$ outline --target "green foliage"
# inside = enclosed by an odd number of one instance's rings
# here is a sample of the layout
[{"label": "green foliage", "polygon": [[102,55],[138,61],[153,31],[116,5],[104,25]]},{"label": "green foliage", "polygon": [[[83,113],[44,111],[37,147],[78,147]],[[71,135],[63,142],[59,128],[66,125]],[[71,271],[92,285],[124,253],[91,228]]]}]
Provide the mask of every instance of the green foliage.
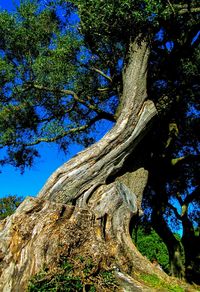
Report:
[{"label": "green foliage", "polygon": [[102,277],[104,285],[107,287],[112,287],[114,285],[115,287],[116,281],[114,274],[113,275],[112,271],[102,271],[100,274],[101,278]]},{"label": "green foliage", "polygon": [[101,37],[103,37],[103,41],[112,39],[115,41],[123,42],[125,43],[129,41],[130,36],[138,35],[140,33],[150,25],[153,26],[157,25],[157,19],[164,8],[164,4],[162,0],[156,1],[153,0],[149,1],[138,0],[134,1],[128,0],[122,1],[118,0],[114,1],[110,0],[103,3],[101,0],[92,1],[80,0],[74,0],[73,2],[77,5],[80,17],[81,17],[82,31],[83,29],[84,34],[89,35],[94,39],[100,42]]},{"label": "green foliage", "polygon": [[0,96],[0,148],[5,148],[8,155],[3,158],[0,163],[10,163],[18,167],[31,166],[38,153],[34,146],[42,142],[57,142],[64,151],[70,142],[76,142],[87,145],[93,141],[92,137],[88,135],[88,131],[93,129],[94,124],[105,117],[114,120],[111,112],[114,102],[108,103],[104,111],[105,101],[109,96],[107,91],[98,91],[102,84],[106,87],[108,82],[102,75],[94,74],[93,68],[96,58],[89,58],[89,50],[84,46],[83,37],[78,31],[78,26],[70,23],[73,5],[69,3],[56,2],[43,5],[37,1],[22,1],[16,12],[11,14],[5,11],[0,12]]},{"label": "green foliage", "polygon": [[164,242],[163,241],[156,232],[152,229],[151,228],[146,230],[142,227],[139,227],[138,231],[133,230],[132,237],[139,251],[145,256],[152,262],[153,260],[157,260],[160,265],[164,271],[169,272],[169,257],[167,248]]},{"label": "green foliage", "polygon": [[112,271],[101,269],[103,270],[99,270],[98,264],[93,261],[90,257],[86,258],[79,256],[72,261],[63,256],[60,260],[58,267],[52,271],[48,270],[48,268],[43,269],[40,273],[36,274],[29,282],[28,289],[29,292],[33,292],[40,291],[38,292],[49,291],[83,291],[83,290],[92,292],[99,291],[99,289],[105,289],[102,291],[114,291],[113,288],[117,287],[115,278]]},{"label": "green foliage", "polygon": [[17,208],[21,203],[23,199],[22,197],[19,197],[15,195],[9,195],[9,196],[1,198],[0,199],[0,221],[8,216],[12,215]]}]

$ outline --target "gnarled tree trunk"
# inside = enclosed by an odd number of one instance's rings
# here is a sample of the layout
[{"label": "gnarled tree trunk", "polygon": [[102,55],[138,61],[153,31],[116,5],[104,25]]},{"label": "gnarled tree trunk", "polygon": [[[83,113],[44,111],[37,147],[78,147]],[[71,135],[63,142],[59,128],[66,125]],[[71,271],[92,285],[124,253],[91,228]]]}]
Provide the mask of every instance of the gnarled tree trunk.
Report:
[{"label": "gnarled tree trunk", "polygon": [[135,280],[136,272],[150,273],[156,273],[165,278],[165,273],[155,268],[137,250],[131,240],[129,232],[129,225],[131,217],[138,213],[140,206],[143,191],[147,183],[148,173],[143,167],[137,167],[138,163],[137,159],[133,167],[134,171],[122,175],[118,175],[145,134],[156,112],[153,102],[147,99],[146,80],[149,51],[147,42],[139,43],[136,41],[130,45],[129,60],[123,73],[123,93],[121,99],[121,110],[116,124],[101,140],[77,155],[58,169],[49,179],[39,194],[38,198],[33,199],[29,198],[19,207],[16,213],[2,223],[0,236],[1,262],[0,291],[24,291],[31,276],[39,271],[45,264],[53,269],[58,261],[61,254],[72,257],[78,254],[89,255],[101,265],[105,265],[115,270],[121,287],[127,291],[145,291],[146,287]]}]

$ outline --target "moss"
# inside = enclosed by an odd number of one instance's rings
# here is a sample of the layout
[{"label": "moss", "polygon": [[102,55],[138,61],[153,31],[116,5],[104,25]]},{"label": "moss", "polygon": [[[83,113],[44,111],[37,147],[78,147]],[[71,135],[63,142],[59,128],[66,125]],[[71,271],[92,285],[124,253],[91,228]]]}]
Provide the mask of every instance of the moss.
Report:
[{"label": "moss", "polygon": [[162,289],[162,291],[182,292],[186,291],[185,290],[185,289],[174,283],[175,284],[170,284],[160,279],[157,275],[153,274],[140,274],[140,279],[150,286],[159,290],[160,289]]}]

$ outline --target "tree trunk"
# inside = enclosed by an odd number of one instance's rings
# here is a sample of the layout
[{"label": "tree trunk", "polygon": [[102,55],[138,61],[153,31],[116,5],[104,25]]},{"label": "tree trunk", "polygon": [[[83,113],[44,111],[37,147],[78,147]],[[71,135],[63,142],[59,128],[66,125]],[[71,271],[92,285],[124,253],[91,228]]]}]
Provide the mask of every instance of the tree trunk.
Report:
[{"label": "tree trunk", "polygon": [[[188,212],[185,212],[182,216],[183,235],[181,241],[184,249],[185,257],[185,274],[187,281],[191,283],[193,282],[199,285],[200,283],[200,236],[195,234],[194,226],[188,217]],[[187,209],[188,211],[188,207],[187,205]]]},{"label": "tree trunk", "polygon": [[182,247],[180,241],[176,239],[173,233],[172,233],[164,219],[162,214],[160,214],[154,210],[152,217],[152,220],[153,226],[156,231],[166,245],[168,250],[169,256],[169,260],[170,272],[171,276],[174,276],[179,278],[182,279],[185,277],[184,258],[183,248]]},{"label": "tree trunk", "polygon": [[80,153],[68,162],[60,167],[49,179],[44,187],[39,194],[39,197],[52,200],[57,202],[79,204],[79,206],[85,207],[90,197],[99,186],[106,185],[110,177],[115,175],[123,166],[125,161],[133,151],[146,132],[149,123],[156,114],[156,110],[152,101],[147,100],[146,85],[147,66],[149,53],[148,45],[144,42],[139,45],[136,42],[131,45],[129,61],[124,71],[123,78],[123,89],[121,112],[115,126],[98,142]]},{"label": "tree trunk", "polygon": [[[136,40],[130,47],[129,54],[129,60],[123,73],[123,92],[121,100],[121,111],[115,126],[98,142],[80,153],[62,166],[51,176],[39,194],[38,198],[33,199],[27,198],[14,215],[3,222],[0,236],[1,260],[1,274],[0,291],[25,291],[29,277],[38,272],[46,264],[53,270],[61,255],[65,255],[74,259],[78,255],[91,256],[98,265],[114,270],[120,286],[127,291],[154,291],[138,282],[137,273],[155,273],[161,277],[166,277],[165,273],[158,270],[139,253],[133,244],[129,232],[129,224],[132,216],[138,213],[140,206],[143,191],[147,182],[148,171],[141,167],[137,168],[138,161],[133,165],[134,171],[119,176],[120,171],[124,168],[127,160],[135,150],[138,144],[146,133],[152,119],[157,114],[153,101],[147,100],[146,85],[146,80],[149,51],[147,43],[143,42],[139,44]],[[132,275],[131,279],[127,274]]]}]

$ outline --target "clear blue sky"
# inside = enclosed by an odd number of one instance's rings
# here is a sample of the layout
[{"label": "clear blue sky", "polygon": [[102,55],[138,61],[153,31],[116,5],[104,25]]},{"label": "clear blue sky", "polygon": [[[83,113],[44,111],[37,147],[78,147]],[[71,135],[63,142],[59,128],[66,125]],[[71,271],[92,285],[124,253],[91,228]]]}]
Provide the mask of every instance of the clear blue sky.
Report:
[{"label": "clear blue sky", "polygon": [[[59,167],[62,164],[67,161],[70,157],[74,156],[77,152],[81,150],[81,147],[76,145],[71,145],[69,149],[69,153],[70,154],[66,155],[58,151],[57,147],[52,144],[44,144],[39,147],[40,151],[41,157],[35,164],[31,169],[27,169],[23,175],[20,174],[20,170],[14,168],[10,166],[5,166],[0,174],[0,198],[10,194],[14,195],[25,196],[29,195],[33,196],[37,195],[37,194],[53,171]],[[0,8],[5,9],[10,11],[14,10],[15,4],[19,3],[19,0],[0,0]],[[103,124],[97,136],[97,140],[108,130],[109,126],[108,124]]]}]

